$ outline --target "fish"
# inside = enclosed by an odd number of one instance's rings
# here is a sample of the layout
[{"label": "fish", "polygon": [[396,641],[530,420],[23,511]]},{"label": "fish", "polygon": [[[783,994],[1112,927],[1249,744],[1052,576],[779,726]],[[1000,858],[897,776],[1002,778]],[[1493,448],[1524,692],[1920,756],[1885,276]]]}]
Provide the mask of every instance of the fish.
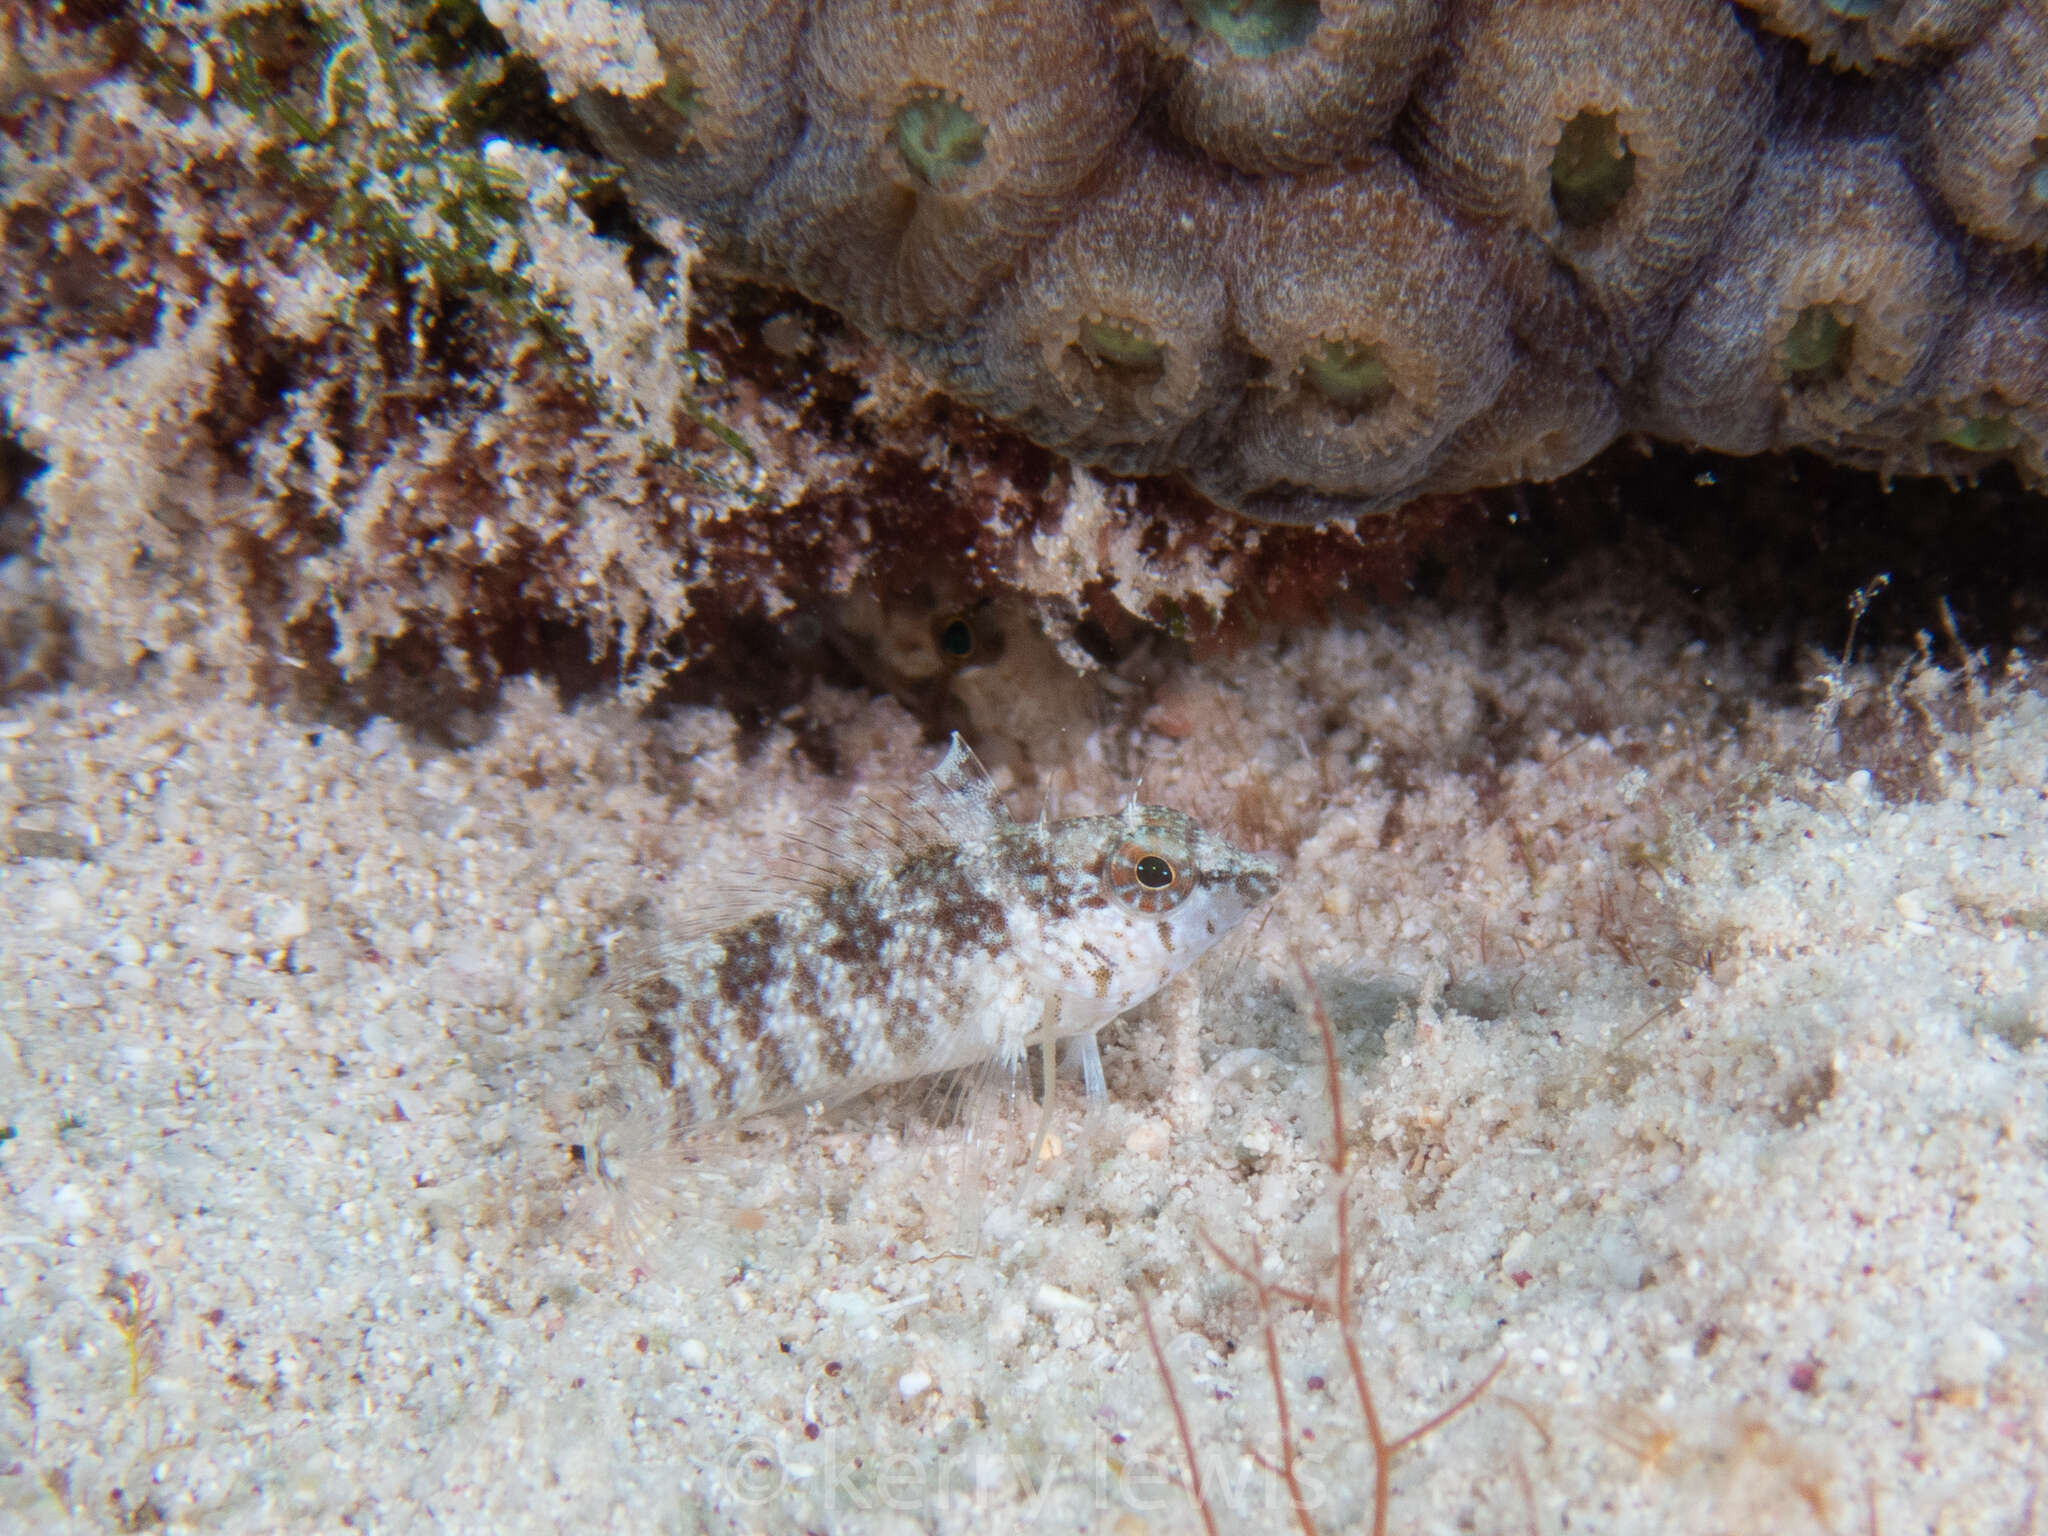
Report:
[{"label": "fish", "polygon": [[1072,1041],[1091,1100],[1105,1095],[1096,1033],[1190,967],[1276,893],[1280,876],[1274,862],[1208,831],[1178,809],[1132,802],[1119,812],[1023,823],[1011,818],[978,758],[956,732],[943,759],[890,823],[884,844],[862,866],[818,878],[809,891],[690,940],[663,945],[618,991],[631,1004],[624,1030],[671,1096],[674,1124],[684,1131],[778,1110],[838,1101],[869,1089],[990,1061],[1014,1069],[1034,1043],[1043,1051],[1044,1116],[1050,1120],[1055,1045]]}]

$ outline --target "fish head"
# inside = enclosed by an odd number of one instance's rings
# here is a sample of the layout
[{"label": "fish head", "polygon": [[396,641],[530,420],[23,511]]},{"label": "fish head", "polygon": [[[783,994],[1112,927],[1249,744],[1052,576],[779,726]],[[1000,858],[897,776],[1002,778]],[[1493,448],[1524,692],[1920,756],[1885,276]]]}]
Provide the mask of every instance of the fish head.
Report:
[{"label": "fish head", "polygon": [[1051,827],[1050,848],[1062,896],[1045,915],[1041,928],[1048,979],[1072,1003],[1071,1020],[1103,1022],[1140,1002],[1190,966],[1277,893],[1280,872],[1273,862],[1205,829],[1185,813],[1165,807],[1133,804],[1117,815],[1071,818]]}]

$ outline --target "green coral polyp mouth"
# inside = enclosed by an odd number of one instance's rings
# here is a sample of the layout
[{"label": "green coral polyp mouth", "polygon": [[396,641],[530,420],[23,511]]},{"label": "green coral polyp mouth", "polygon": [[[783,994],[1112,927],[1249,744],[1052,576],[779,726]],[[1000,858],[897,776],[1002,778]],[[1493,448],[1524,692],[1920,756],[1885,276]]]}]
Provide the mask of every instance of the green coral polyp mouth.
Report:
[{"label": "green coral polyp mouth", "polygon": [[2037,207],[2048,207],[2048,138],[2034,140],[2032,147],[2032,163],[2025,174],[2024,185],[2026,195]]},{"label": "green coral polyp mouth", "polygon": [[1083,319],[1077,329],[1077,344],[1095,365],[1131,375],[1155,375],[1164,371],[1166,347],[1139,325],[1113,318]]},{"label": "green coral polyp mouth", "polygon": [[1569,228],[1582,229],[1597,225],[1615,212],[1633,186],[1637,161],[1612,114],[1581,112],[1564,125],[1553,158],[1551,172],[1553,202],[1561,221]]},{"label": "green coral polyp mouth", "polygon": [[1823,0],[1824,9],[1840,19],[1854,21],[1866,20],[1875,15],[1883,8],[1884,0]]},{"label": "green coral polyp mouth", "polygon": [[1941,432],[1942,441],[1966,451],[1981,453],[2000,453],[2009,451],[2019,444],[2019,432],[2009,415],[1975,415],[1950,421]]},{"label": "green coral polyp mouth", "polygon": [[1855,326],[1841,320],[1829,305],[1812,305],[1801,310],[1783,344],[1782,354],[1786,371],[1795,382],[1803,384],[1820,382],[1839,377],[1844,370],[1850,351]]},{"label": "green coral polyp mouth", "polygon": [[1184,11],[1195,26],[1217,38],[1237,58],[1265,58],[1299,48],[1311,37],[1321,20],[1318,0],[1184,0]]},{"label": "green coral polyp mouth", "polygon": [[941,96],[920,95],[903,104],[892,121],[892,139],[907,168],[916,179],[939,192],[957,188],[982,159],[985,151],[986,127],[960,104]]},{"label": "green coral polyp mouth", "polygon": [[1303,380],[1310,389],[1334,406],[1355,411],[1368,411],[1385,402],[1395,393],[1391,377],[1376,345],[1346,340],[1322,341],[1303,361]]}]

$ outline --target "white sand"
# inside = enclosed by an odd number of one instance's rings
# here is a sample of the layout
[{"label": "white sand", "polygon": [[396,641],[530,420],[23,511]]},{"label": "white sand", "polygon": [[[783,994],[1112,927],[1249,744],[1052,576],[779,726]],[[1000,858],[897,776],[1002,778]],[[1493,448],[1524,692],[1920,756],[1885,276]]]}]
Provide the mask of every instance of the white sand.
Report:
[{"label": "white sand", "polygon": [[[1068,810],[1112,802],[1140,768],[1146,795],[1299,847],[1270,919],[1105,1041],[1112,1104],[1086,1125],[1070,1086],[1060,1155],[1034,1179],[990,1164],[1018,1147],[1014,1123],[945,1124],[904,1091],[856,1103],[826,1124],[774,1120],[664,1155],[639,1121],[591,1108],[593,1071],[621,1080],[587,994],[594,945],[668,923],[848,785],[818,777],[777,733],[746,763],[716,715],[653,724],[515,689],[484,746],[439,756],[381,726],[354,737],[221,698],[61,691],[0,711],[0,1030],[0,1376],[0,1521],[46,1530],[163,1521],[184,1529],[1185,1531],[1196,1524],[1165,1400],[1138,1324],[1132,1283],[1145,1280],[1224,1529],[1283,1529],[1270,1391],[1257,1306],[1203,1246],[1260,1247],[1283,1282],[1329,1286],[1333,1185],[1325,1079],[1295,969],[1305,963],[1337,1023],[1356,1181],[1360,1339],[1391,1429],[1418,1424],[1506,1358],[1480,1403],[1395,1464],[1396,1531],[2028,1531],[2043,1467],[2047,1302],[2033,1243],[2047,1210],[2048,708],[2021,690],[1979,700],[1974,729],[1945,734],[1853,699],[1884,782],[1916,772],[1921,803],[1888,804],[1798,709],[1768,704],[1748,660],[1597,605],[1497,624],[1425,616],[1283,642],[1169,676],[1139,731],[1035,751]],[[1323,1531],[1367,1529],[1371,1478],[1335,1323],[1285,1305],[1274,1316],[1305,1478]],[[895,705],[821,694],[811,708],[858,779],[898,783],[934,756]],[[571,1143],[609,1146],[642,1236],[569,1155]],[[1966,719],[1956,679],[1925,673],[1918,704]],[[131,1357],[120,1292],[154,1306]]]}]

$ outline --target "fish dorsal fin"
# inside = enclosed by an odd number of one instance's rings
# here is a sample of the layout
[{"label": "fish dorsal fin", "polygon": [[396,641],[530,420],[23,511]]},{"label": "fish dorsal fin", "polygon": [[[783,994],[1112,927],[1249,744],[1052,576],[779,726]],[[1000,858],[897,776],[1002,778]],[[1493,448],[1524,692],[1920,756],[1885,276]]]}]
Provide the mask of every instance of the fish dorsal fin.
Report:
[{"label": "fish dorsal fin", "polygon": [[876,874],[938,846],[985,842],[1011,824],[991,776],[956,732],[942,761],[920,780],[904,788],[863,791],[836,812],[812,821],[802,836],[793,837],[774,864],[783,874],[807,877],[812,885]]},{"label": "fish dorsal fin", "polygon": [[752,888],[737,901],[726,901],[718,916],[728,922],[743,909],[757,910],[807,895],[820,895],[835,885],[879,874],[941,845],[986,842],[1011,823],[991,776],[957,732],[940,764],[909,786],[866,788],[841,805],[804,821],[800,828],[786,833],[780,849],[756,869]]},{"label": "fish dorsal fin", "polygon": [[948,836],[955,842],[983,842],[1011,824],[990,774],[959,733],[954,732],[944,758],[930,773],[919,798],[947,831]]},{"label": "fish dorsal fin", "polygon": [[670,951],[709,937],[757,915],[822,896],[841,884],[874,876],[942,845],[986,842],[1012,824],[993,781],[977,757],[956,732],[941,763],[912,784],[869,789],[782,832],[769,853],[694,874],[697,888],[687,910],[658,916],[641,911],[598,944],[594,959],[605,992],[627,991],[660,975],[671,963]]}]

